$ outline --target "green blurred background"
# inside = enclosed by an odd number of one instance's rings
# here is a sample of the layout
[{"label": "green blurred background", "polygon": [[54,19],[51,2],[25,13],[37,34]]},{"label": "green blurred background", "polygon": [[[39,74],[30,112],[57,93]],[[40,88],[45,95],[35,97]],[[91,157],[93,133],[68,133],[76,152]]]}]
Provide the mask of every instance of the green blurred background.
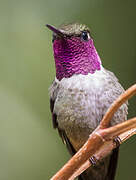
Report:
[{"label": "green blurred background", "polygon": [[[55,1],[51,0],[21,0],[0,0],[0,180],[45,180],[50,178],[70,157],[56,131],[52,127],[51,116],[49,108],[49,100],[48,89],[55,75],[55,71],[52,51],[51,32],[45,26],[46,23],[57,25],[68,22],[78,21],[86,24],[91,27],[96,47],[101,57],[104,66],[115,73],[126,90],[126,88],[135,83],[136,79],[136,0],[116,0],[112,1],[106,0],[59,0]],[[116,180],[136,179],[135,171],[136,151],[136,145],[135,136],[121,146],[121,153]],[[134,98],[130,101],[129,112],[129,117],[135,116],[136,99]]]}]

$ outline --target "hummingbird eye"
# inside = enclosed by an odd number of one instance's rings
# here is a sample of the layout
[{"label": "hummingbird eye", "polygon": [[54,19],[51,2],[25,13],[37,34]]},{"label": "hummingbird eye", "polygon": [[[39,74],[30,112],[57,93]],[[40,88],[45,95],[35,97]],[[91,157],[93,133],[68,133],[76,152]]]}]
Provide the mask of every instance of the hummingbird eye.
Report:
[{"label": "hummingbird eye", "polygon": [[81,34],[81,39],[84,41],[88,41],[90,38],[89,32],[85,31],[84,30]]}]

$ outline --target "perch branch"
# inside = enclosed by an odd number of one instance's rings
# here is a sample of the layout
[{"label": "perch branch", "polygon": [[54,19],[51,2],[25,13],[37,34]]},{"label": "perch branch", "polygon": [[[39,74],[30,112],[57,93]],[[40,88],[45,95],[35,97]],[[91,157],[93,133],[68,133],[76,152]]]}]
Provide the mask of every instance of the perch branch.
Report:
[{"label": "perch branch", "polygon": [[[103,145],[100,150],[98,152],[93,155],[99,160],[103,158],[108,155],[108,152],[109,154],[112,150],[113,149],[115,148],[115,143],[112,142],[114,141],[110,141],[106,143],[104,147]],[[92,165],[90,161],[88,159],[78,170],[74,172],[74,173],[69,179],[69,180],[73,180],[74,179],[78,176],[88,168]],[[119,135],[120,140],[121,138],[121,143],[122,143],[128,139],[132,136],[136,134],[136,128],[134,128]]]}]

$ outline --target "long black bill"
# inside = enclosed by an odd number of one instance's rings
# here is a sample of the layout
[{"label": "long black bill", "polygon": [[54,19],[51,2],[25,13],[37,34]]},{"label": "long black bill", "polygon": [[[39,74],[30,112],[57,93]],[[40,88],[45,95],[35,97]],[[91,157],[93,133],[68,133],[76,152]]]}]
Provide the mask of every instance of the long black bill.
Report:
[{"label": "long black bill", "polygon": [[64,36],[63,32],[62,32],[58,29],[51,25],[47,24],[45,25],[52,31],[58,35],[62,37]]}]

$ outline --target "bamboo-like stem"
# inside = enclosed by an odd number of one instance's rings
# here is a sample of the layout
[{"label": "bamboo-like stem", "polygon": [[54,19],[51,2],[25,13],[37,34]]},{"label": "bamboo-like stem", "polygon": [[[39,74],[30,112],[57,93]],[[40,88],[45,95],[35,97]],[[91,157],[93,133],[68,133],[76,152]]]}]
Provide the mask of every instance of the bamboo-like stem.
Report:
[{"label": "bamboo-like stem", "polygon": [[[78,152],[71,158],[55,176],[53,176],[51,180],[66,180],[70,179],[71,180],[81,173],[80,174],[90,166],[91,166],[91,162],[89,165],[89,161],[86,161],[92,156],[93,156],[97,157],[95,158],[100,160],[101,159],[110,153],[112,149],[113,149],[117,146],[116,145],[113,141],[114,137],[118,136],[121,137],[122,142],[124,141],[132,135],[134,135],[136,132],[136,117],[127,121],[112,127],[104,129],[100,129],[96,131],[93,132],[90,136],[88,140]],[[132,130],[133,128],[133,132],[132,134]],[[130,133],[131,131],[131,135]],[[125,138],[124,136],[125,134]]]},{"label": "bamboo-like stem", "polygon": [[[110,141],[106,143],[104,147],[103,145],[99,151],[93,155],[99,160],[100,160],[106,156],[108,155],[108,152],[109,154],[112,150],[113,149],[115,148],[115,143],[112,142],[114,141]],[[92,165],[90,161],[88,159],[78,170],[74,172],[74,173],[69,179],[69,180],[73,180],[74,179],[78,176],[84,171]],[[128,139],[132,136],[136,134],[136,128],[129,130],[119,135],[120,140],[121,138],[121,143],[122,143]]]},{"label": "bamboo-like stem", "polygon": [[134,118],[133,118],[129,120],[119,124],[115,125],[115,126],[100,130],[102,132],[100,132],[102,137],[106,140],[114,139],[116,136],[120,136],[119,135],[131,130],[131,129],[136,128],[136,117]]},{"label": "bamboo-like stem", "polygon": [[96,149],[98,149],[103,145],[103,141],[100,137],[99,135],[92,133],[89,138],[88,140],[78,152],[69,160],[55,176],[53,176],[51,180],[68,180],[74,173],[78,169],[96,152]]}]

